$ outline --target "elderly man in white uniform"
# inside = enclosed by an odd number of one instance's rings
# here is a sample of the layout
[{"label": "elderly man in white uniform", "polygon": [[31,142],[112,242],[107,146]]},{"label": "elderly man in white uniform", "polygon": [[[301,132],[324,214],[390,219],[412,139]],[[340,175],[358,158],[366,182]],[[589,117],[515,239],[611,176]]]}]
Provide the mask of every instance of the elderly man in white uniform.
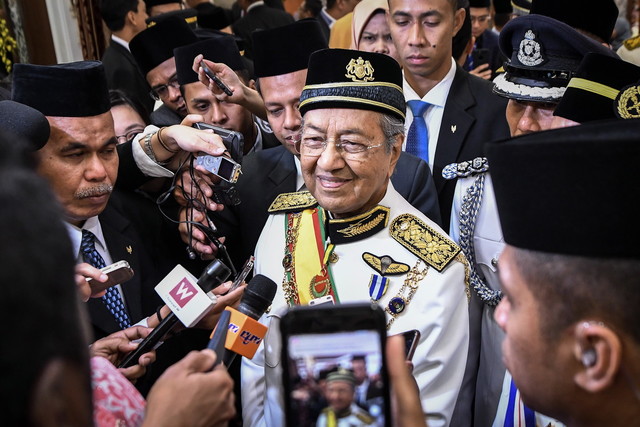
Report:
[{"label": "elderly man in white uniform", "polygon": [[397,63],[386,55],[338,49],[317,51],[311,56],[306,84],[301,97],[300,108],[304,121],[302,137],[298,145],[303,176],[308,192],[282,194],[272,204],[269,217],[256,248],[256,270],[280,284],[270,312],[261,320],[270,326],[262,346],[252,360],[242,360],[242,394],[244,423],[249,426],[279,426],[284,424],[280,355],[279,319],[289,306],[306,304],[315,299],[334,303],[376,300],[387,312],[389,335],[417,328],[422,334],[412,361],[425,415],[430,426],[448,426],[464,374],[468,345],[468,309],[467,264],[458,247],[436,224],[413,207],[397,193],[389,181],[401,151],[405,105],[401,87],[402,75]]}]

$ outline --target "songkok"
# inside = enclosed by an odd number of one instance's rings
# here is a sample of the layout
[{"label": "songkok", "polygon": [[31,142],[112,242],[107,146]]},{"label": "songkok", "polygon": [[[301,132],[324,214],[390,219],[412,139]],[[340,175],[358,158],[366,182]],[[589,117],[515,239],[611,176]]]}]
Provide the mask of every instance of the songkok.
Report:
[{"label": "songkok", "polygon": [[640,99],[640,67],[617,58],[591,53],[586,55],[575,75],[571,80],[564,95],[555,110],[554,115],[582,123],[590,121],[620,118],[625,119],[640,118],[640,110],[637,104],[637,99]]},{"label": "songkok", "polygon": [[531,0],[511,0],[512,10],[513,14],[515,15],[522,16],[526,15],[530,13],[531,5]]},{"label": "songkok", "polygon": [[491,6],[491,0],[470,0],[468,5],[472,8],[490,8]]},{"label": "songkok", "polygon": [[286,74],[308,68],[309,56],[314,52],[328,47],[327,42],[316,19],[304,19],[288,25],[252,33],[253,46],[253,56],[255,75],[259,78]]},{"label": "songkok", "polygon": [[377,111],[384,114],[393,115],[404,122],[406,105],[402,89],[402,73],[399,65],[396,60],[385,54],[342,49],[325,49],[315,52],[310,56],[306,84],[301,95],[299,108],[302,115],[311,109],[345,108]]},{"label": "songkok", "polygon": [[29,106],[39,111],[46,116],[75,117],[87,117],[99,115],[109,111],[110,107],[106,76],[102,63],[98,61],[80,61],[69,63],[51,65],[15,64],[13,74],[13,83],[12,100]]},{"label": "songkok", "polygon": [[326,379],[327,383],[335,381],[340,381],[347,382],[355,386],[355,379],[354,374],[350,371],[346,369],[340,369],[337,371],[335,371],[328,374]]},{"label": "songkok", "polygon": [[151,17],[147,18],[146,22],[148,26],[153,26],[160,23],[165,21],[168,19],[177,18],[185,21],[189,26],[193,30],[197,29],[198,19],[197,15],[197,11],[193,9],[186,9],[182,10],[171,11],[164,13]]},{"label": "songkok", "polygon": [[198,75],[192,70],[193,60],[197,55],[202,54],[204,58],[217,63],[223,63],[230,67],[234,71],[246,68],[233,37],[229,36],[219,36],[178,48],[174,50],[178,82],[182,85],[184,85],[198,81]]},{"label": "songkok", "polygon": [[173,50],[178,47],[184,46],[198,41],[196,36],[184,20],[172,17],[141,32],[132,39],[129,46],[132,53],[139,67],[144,75],[165,61],[173,57]]},{"label": "songkok", "polygon": [[494,0],[493,4],[496,14],[507,14],[507,15],[512,13],[512,6],[510,0]]},{"label": "songkok", "polygon": [[637,197],[638,178],[637,161],[640,157],[640,146],[638,140],[640,120],[593,122],[574,127],[534,133],[495,143],[489,143],[486,147],[504,239],[510,245],[520,248],[550,253],[588,257],[617,258],[640,258],[640,227],[636,227],[638,202]]},{"label": "songkok", "polygon": [[618,8],[613,0],[581,0],[578,2],[551,0],[534,0],[532,4],[530,13],[550,17],[562,22],[576,29],[589,33],[598,37],[604,42],[609,42],[619,13]]},{"label": "songkok", "polygon": [[10,100],[0,101],[0,129],[4,132],[19,137],[18,141],[23,141],[29,144],[25,147],[31,151],[36,151],[43,147],[48,141],[50,134],[50,126],[48,121],[42,113],[35,109],[26,105]]},{"label": "songkok", "polygon": [[550,102],[558,102],[564,93],[567,85],[586,53],[594,52],[609,56],[616,56],[613,52],[599,43],[581,34],[566,24],[549,17],[531,14],[511,20],[503,28],[499,37],[499,45],[502,52],[510,60],[504,63],[505,72],[494,79],[493,91],[499,95],[509,98],[525,101]]}]

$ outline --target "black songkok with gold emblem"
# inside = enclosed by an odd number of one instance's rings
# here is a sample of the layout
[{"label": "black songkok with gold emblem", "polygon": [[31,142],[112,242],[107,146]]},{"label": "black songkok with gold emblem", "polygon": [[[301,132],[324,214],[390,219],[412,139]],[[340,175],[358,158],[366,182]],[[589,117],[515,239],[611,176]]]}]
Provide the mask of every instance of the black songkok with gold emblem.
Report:
[{"label": "black songkok with gold emblem", "polygon": [[306,84],[301,95],[299,108],[302,115],[311,109],[344,108],[370,110],[394,116],[404,122],[406,106],[402,88],[403,83],[402,72],[398,63],[390,56],[376,53],[342,49],[324,49],[313,53],[310,57]]}]

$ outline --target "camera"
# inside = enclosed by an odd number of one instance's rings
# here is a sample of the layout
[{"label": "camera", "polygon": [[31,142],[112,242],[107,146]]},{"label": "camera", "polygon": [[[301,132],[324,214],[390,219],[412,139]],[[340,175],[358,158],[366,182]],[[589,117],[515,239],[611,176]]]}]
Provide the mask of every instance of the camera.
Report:
[{"label": "camera", "polygon": [[221,128],[216,126],[201,122],[194,123],[193,127],[200,130],[212,130],[216,135],[220,136],[226,148],[229,152],[233,160],[238,163],[242,163],[244,144],[244,138],[241,133]]}]

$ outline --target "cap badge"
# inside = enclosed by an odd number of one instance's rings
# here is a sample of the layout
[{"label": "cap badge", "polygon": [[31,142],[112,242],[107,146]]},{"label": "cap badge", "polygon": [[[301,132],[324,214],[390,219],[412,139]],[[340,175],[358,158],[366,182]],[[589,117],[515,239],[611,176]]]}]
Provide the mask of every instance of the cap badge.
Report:
[{"label": "cap badge", "polygon": [[616,114],[619,118],[626,119],[640,118],[640,86],[633,84],[621,90],[615,101]]},{"label": "cap badge", "polygon": [[528,30],[524,35],[524,39],[520,42],[519,51],[517,56],[519,60],[523,65],[532,67],[541,64],[544,60],[543,56],[542,58],[541,46],[535,39],[535,35],[532,30]]},{"label": "cap badge", "polygon": [[368,60],[363,60],[361,56],[356,60],[352,58],[346,67],[347,73],[345,77],[352,79],[353,82],[363,81],[365,82],[374,80],[373,74],[374,70],[371,64]]}]

